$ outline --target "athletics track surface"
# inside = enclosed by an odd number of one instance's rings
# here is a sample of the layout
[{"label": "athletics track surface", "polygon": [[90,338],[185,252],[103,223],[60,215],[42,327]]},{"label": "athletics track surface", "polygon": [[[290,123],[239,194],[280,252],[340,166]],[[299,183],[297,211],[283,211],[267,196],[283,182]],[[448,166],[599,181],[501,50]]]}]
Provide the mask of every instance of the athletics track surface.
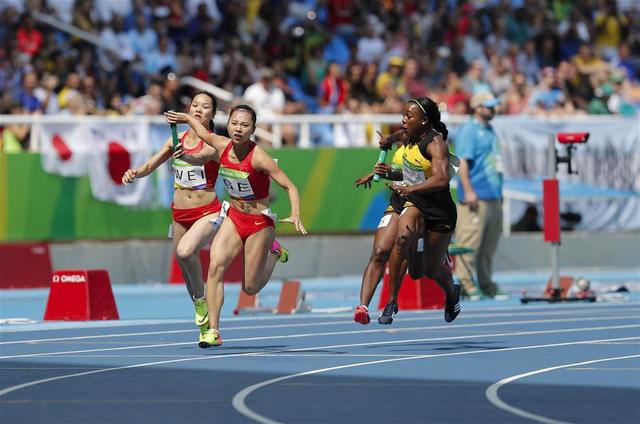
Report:
[{"label": "athletics track surface", "polygon": [[392,326],[373,324],[364,327],[352,322],[351,313],[303,314],[288,316],[263,315],[222,319],[223,347],[205,350],[196,347],[197,329],[187,320],[127,320],[108,322],[36,324],[2,327],[0,346],[0,422],[5,423],[173,423],[184,422],[243,423],[360,423],[516,423],[525,422],[640,423],[640,304],[635,296],[623,303],[568,304],[464,303],[462,315],[452,324],[443,323],[442,311],[400,312]]}]

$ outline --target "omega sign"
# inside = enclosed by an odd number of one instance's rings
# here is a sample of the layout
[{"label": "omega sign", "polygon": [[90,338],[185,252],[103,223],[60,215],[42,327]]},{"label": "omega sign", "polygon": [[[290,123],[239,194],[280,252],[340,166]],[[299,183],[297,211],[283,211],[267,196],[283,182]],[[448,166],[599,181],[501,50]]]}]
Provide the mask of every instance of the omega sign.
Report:
[{"label": "omega sign", "polygon": [[86,282],[86,278],[84,274],[64,274],[60,275],[56,274],[53,277],[53,283],[84,283]]}]

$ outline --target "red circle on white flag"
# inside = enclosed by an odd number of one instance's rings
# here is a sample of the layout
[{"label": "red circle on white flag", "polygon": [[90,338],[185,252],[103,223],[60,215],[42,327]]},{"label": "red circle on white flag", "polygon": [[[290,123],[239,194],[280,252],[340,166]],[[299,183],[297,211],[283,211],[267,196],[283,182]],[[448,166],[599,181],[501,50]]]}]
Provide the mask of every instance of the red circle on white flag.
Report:
[{"label": "red circle on white flag", "polygon": [[115,184],[122,185],[122,176],[131,166],[131,157],[129,151],[121,144],[116,141],[110,141],[108,145],[108,168],[111,179]]},{"label": "red circle on white flag", "polygon": [[64,162],[70,159],[73,155],[73,153],[64,140],[59,134],[53,134],[51,141],[52,146],[58,155],[59,159]]}]

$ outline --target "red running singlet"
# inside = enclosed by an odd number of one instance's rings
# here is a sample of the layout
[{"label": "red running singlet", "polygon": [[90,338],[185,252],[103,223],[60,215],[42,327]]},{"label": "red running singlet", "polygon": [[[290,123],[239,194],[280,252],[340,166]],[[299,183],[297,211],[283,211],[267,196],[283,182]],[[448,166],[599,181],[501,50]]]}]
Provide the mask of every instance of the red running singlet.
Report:
[{"label": "red running singlet", "polygon": [[229,152],[233,147],[233,142],[230,142],[220,157],[220,163],[219,174],[228,190],[230,196],[237,199],[244,200],[257,200],[267,198],[269,193],[270,181],[269,175],[256,170],[252,165],[252,159],[256,144],[250,140],[250,149],[246,157],[240,163],[234,163],[229,160]]}]

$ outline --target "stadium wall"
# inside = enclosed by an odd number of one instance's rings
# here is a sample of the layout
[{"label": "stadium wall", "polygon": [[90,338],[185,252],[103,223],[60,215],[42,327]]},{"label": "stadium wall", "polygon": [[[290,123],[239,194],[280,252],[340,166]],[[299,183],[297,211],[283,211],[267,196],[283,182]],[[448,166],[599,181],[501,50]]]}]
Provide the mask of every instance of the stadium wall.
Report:
[{"label": "stadium wall", "polygon": [[[167,240],[128,240],[108,242],[80,241],[72,243],[55,243],[50,246],[52,269],[107,269],[113,283],[165,283],[168,278],[171,256],[171,243]],[[320,236],[288,236],[280,237],[281,242],[291,251],[291,259],[287,264],[275,266],[274,279],[324,277],[361,274],[371,253],[373,235],[344,236],[334,235]],[[568,233],[564,232],[560,252],[561,269],[578,269],[636,270],[640,273],[640,238],[638,233]],[[550,266],[550,247],[543,240],[542,233],[527,233],[501,238],[493,267],[496,272],[521,272],[548,271]]]}]

